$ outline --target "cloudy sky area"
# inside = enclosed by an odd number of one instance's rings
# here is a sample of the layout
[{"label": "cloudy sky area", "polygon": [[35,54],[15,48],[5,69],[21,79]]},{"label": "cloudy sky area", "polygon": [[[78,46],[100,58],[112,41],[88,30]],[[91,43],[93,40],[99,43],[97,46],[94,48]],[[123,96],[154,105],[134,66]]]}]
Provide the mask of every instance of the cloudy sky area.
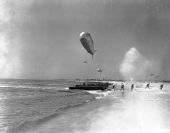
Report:
[{"label": "cloudy sky area", "polygon": [[[170,7],[170,0],[83,0],[21,0],[0,0],[0,76],[2,78],[35,78],[46,79],[69,78],[94,78],[102,76],[102,77],[116,79],[128,79],[127,73],[135,79],[157,79],[170,80]],[[99,50],[96,52],[93,61],[90,55],[85,51],[80,42],[79,35],[83,31],[89,31],[95,42],[95,48]],[[95,70],[99,67],[103,69],[103,71],[101,75]],[[126,70],[127,68],[131,69],[129,74]],[[82,63],[86,59],[88,63]]]}]

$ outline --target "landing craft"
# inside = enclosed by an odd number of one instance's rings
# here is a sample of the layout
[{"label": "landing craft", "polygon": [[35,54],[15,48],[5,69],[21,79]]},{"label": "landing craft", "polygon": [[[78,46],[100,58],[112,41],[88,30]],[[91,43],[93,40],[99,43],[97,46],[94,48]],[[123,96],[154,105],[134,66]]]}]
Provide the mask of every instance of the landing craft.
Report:
[{"label": "landing craft", "polygon": [[93,56],[96,51],[95,49],[94,51],[94,43],[92,38],[90,34],[91,33],[86,32],[82,32],[80,35],[80,41],[85,49],[86,49],[87,52],[92,55],[92,60],[93,58]]}]

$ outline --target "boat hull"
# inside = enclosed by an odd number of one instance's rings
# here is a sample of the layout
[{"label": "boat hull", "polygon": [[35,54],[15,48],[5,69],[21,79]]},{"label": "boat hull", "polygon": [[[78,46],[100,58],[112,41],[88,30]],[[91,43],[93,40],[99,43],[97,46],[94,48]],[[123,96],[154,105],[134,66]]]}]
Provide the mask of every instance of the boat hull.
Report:
[{"label": "boat hull", "polygon": [[85,87],[81,86],[79,87],[69,87],[70,90],[102,90],[103,91],[107,89],[107,87],[98,86],[96,87],[97,86]]}]

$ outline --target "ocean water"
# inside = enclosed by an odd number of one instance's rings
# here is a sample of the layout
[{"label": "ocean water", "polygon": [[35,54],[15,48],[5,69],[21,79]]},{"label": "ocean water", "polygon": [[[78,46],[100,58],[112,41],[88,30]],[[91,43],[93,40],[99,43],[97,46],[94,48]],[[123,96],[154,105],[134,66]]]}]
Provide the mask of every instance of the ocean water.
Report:
[{"label": "ocean water", "polygon": [[0,83],[0,132],[18,132],[18,130],[23,126],[28,124],[26,123],[40,123],[46,120],[58,115],[69,108],[82,105],[89,101],[94,99],[96,97],[95,96],[83,91],[70,91],[66,88],[71,85],[76,83],[75,81],[67,80],[48,80],[50,81],[42,80],[1,80]]},{"label": "ocean water", "polygon": [[125,92],[119,91],[121,82],[112,82],[117,84],[116,91],[103,91],[105,92],[97,91],[74,91],[68,90],[68,86],[72,85],[78,82],[73,80],[0,80],[0,132],[5,133],[114,133],[148,133],[152,132],[157,133],[170,133],[170,83],[163,83],[164,87],[162,91],[159,89],[160,83],[150,83],[150,89],[145,89],[146,82],[133,82],[135,84],[135,88],[132,92],[130,88],[131,82],[124,82],[125,86]]}]

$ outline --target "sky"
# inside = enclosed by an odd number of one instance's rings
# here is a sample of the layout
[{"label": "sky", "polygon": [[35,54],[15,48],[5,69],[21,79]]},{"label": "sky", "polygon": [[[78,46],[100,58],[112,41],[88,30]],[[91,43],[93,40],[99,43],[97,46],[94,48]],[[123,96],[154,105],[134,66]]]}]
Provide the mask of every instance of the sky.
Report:
[{"label": "sky", "polygon": [[[115,79],[138,80],[170,80],[170,7],[170,0],[83,0],[21,0],[0,0],[0,78],[17,78],[40,79],[55,79],[64,78],[68,79],[73,78],[108,78]],[[93,60],[83,47],[80,41],[79,34],[84,31],[89,32],[94,40],[94,46],[97,51],[94,56]],[[103,70],[101,74],[97,72],[96,68],[100,68]],[[86,59],[87,63],[83,63]]]}]

